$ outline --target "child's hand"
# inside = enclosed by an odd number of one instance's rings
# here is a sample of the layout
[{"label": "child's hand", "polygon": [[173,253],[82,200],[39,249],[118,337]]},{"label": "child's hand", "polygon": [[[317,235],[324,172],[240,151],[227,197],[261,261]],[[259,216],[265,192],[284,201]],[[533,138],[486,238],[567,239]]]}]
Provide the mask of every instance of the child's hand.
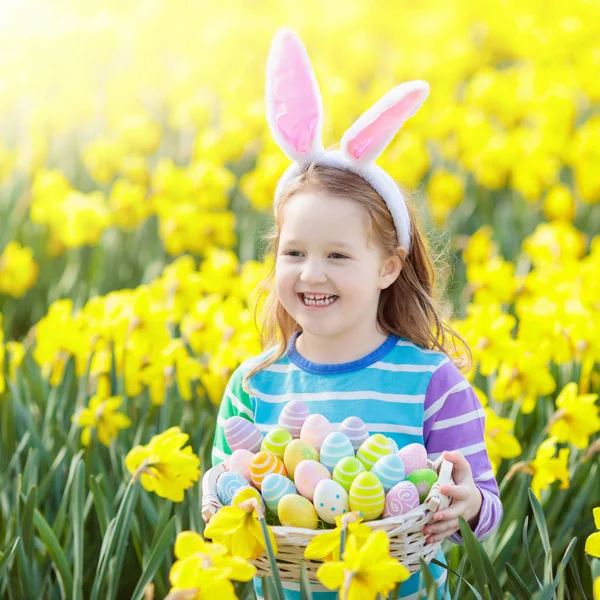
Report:
[{"label": "child's hand", "polygon": [[451,498],[451,505],[446,509],[436,512],[433,517],[433,521],[426,526],[423,531],[428,537],[425,543],[432,543],[440,541],[448,537],[460,529],[458,517],[462,516],[468,523],[478,517],[483,499],[480,491],[474,482],[470,465],[462,453],[458,451],[443,452],[443,457],[454,464],[453,477],[456,485],[446,484],[441,486],[440,491]]}]

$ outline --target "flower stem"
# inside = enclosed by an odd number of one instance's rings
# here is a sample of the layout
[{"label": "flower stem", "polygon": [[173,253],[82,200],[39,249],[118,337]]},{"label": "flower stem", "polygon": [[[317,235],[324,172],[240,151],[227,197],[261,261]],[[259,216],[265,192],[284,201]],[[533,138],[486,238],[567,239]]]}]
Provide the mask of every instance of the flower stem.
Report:
[{"label": "flower stem", "polygon": [[280,576],[280,574],[273,550],[270,538],[269,531],[266,521],[265,515],[259,502],[258,502],[253,498],[246,502],[254,502],[254,509],[257,515],[264,537],[266,550],[268,555],[273,577],[278,594],[279,600],[284,600],[285,597]]}]

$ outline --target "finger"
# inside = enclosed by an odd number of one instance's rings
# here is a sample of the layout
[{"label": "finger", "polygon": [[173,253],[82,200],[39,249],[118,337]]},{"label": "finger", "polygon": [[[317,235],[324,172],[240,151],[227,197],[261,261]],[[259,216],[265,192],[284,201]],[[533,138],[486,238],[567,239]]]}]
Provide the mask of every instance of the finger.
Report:
[{"label": "finger", "polygon": [[455,499],[453,500],[463,501],[467,498],[469,494],[469,490],[466,486],[460,485],[455,485],[445,484],[440,487],[440,492],[451,498]]},{"label": "finger", "polygon": [[456,518],[464,513],[465,509],[465,503],[461,501],[453,502],[448,508],[438,511],[434,513],[433,518],[434,522],[447,521],[451,519]]},{"label": "finger", "polygon": [[429,536],[426,540],[426,544],[429,544],[439,542],[449,537],[459,530],[459,526],[455,526],[453,529],[445,531],[441,533]]},{"label": "finger", "polygon": [[429,534],[437,535],[448,531],[452,532],[459,529],[459,523],[457,518],[455,518],[445,522],[439,522],[435,524],[428,524],[423,530],[424,535],[431,535]]},{"label": "finger", "polygon": [[444,458],[452,462],[454,466],[453,473],[455,481],[461,481],[465,477],[472,477],[472,472],[470,464],[462,453],[458,451],[447,451],[443,453]]}]

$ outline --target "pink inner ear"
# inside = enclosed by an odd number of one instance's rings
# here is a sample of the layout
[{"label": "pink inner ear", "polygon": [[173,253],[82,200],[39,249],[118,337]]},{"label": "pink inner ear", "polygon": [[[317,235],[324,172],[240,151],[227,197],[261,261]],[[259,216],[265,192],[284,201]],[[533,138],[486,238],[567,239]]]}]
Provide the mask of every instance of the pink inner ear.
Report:
[{"label": "pink inner ear", "polygon": [[391,138],[405,120],[410,116],[412,110],[422,94],[421,90],[416,90],[408,94],[400,101],[381,112],[374,120],[348,141],[348,151],[356,160],[360,159],[367,150]]},{"label": "pink inner ear", "polygon": [[319,107],[309,66],[299,47],[291,37],[286,37],[282,42],[273,74],[272,92],[276,126],[284,138],[297,152],[306,154],[310,149],[315,136],[319,117]]}]

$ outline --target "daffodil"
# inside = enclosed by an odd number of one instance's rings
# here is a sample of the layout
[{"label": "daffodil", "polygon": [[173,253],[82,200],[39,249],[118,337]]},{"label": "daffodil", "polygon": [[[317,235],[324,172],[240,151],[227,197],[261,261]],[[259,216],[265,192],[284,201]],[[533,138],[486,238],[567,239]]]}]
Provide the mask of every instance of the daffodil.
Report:
[{"label": "daffodil", "polygon": [[90,442],[92,429],[96,430],[97,436],[99,441],[106,446],[109,446],[112,440],[116,438],[119,430],[131,426],[131,420],[125,415],[117,411],[122,402],[121,396],[115,396],[104,398],[96,395],[91,398],[88,407],[72,417],[72,421],[79,426],[84,428],[81,437],[81,442],[83,446],[88,446]]},{"label": "daffodil", "polygon": [[[224,506],[211,518],[204,532],[205,537],[212,539],[226,547],[229,552],[244,559],[257,559],[266,549],[266,541],[256,512],[246,502],[238,506]],[[277,546],[271,530],[267,528],[274,554],[277,554]]]},{"label": "daffodil", "polygon": [[[585,546],[585,552],[597,558],[600,558],[600,531],[596,531],[598,532],[593,533],[587,538]],[[594,522],[596,529],[600,530],[600,506],[593,509]]]},{"label": "daffodil", "polygon": [[555,457],[557,438],[547,438],[538,448],[535,459],[528,464],[533,475],[533,479],[531,485],[533,491],[539,499],[540,493],[556,481],[560,481],[560,489],[566,489],[569,487],[569,482],[570,476],[567,465],[569,453],[569,448],[564,448],[559,450],[558,457]]},{"label": "daffodil", "polygon": [[[311,560],[339,561],[340,546],[342,530],[342,520],[345,515],[341,515],[336,518],[336,528],[334,529],[314,536],[305,550],[304,557]],[[369,537],[372,531],[366,524],[360,522],[363,520],[359,516],[358,520],[348,523],[348,538],[352,536],[356,537],[359,549]]]},{"label": "daffodil", "polygon": [[577,383],[571,382],[565,386],[556,399],[557,412],[551,417],[549,431],[550,435],[556,437],[558,441],[571,443],[580,449],[586,448],[590,437],[600,430],[600,410],[595,403],[599,394],[579,394]]},{"label": "daffodil", "polygon": [[493,470],[497,471],[503,459],[515,458],[521,454],[522,450],[520,444],[513,434],[514,424],[510,419],[498,417],[491,408],[485,407],[485,443]]},{"label": "daffodil", "polygon": [[32,248],[22,247],[16,240],[8,243],[0,255],[0,294],[6,294],[18,298],[22,297],[26,292],[34,286],[37,280],[39,271],[39,264],[34,260]]},{"label": "daffodil", "polygon": [[153,491],[161,497],[177,502],[182,502],[184,495],[184,491],[193,485],[199,479],[200,473],[199,466],[201,461],[193,452],[191,446],[185,446],[190,436],[181,432],[180,427],[171,427],[164,432],[154,436],[146,446],[136,446],[128,454],[126,458],[126,466],[130,473],[140,478],[143,487],[148,491]]},{"label": "daffodil", "polygon": [[176,597],[176,592],[189,591],[189,597],[193,600],[203,600],[217,597],[221,600],[233,600],[237,598],[230,580],[243,581],[250,581],[256,573],[256,568],[245,560],[238,557],[228,555],[225,546],[205,542],[199,534],[189,531],[184,531],[177,536],[175,547],[175,555],[178,560],[172,566],[169,577],[172,587],[169,593]]},{"label": "daffodil", "polygon": [[339,596],[348,600],[366,600],[375,599],[378,594],[386,595],[392,590],[396,583],[404,581],[409,578],[410,573],[397,559],[389,557],[389,539],[385,531],[378,531],[371,534],[360,548],[357,536],[350,536],[341,561],[327,562],[320,566],[317,572],[317,577],[324,586],[332,590],[339,589]]}]

